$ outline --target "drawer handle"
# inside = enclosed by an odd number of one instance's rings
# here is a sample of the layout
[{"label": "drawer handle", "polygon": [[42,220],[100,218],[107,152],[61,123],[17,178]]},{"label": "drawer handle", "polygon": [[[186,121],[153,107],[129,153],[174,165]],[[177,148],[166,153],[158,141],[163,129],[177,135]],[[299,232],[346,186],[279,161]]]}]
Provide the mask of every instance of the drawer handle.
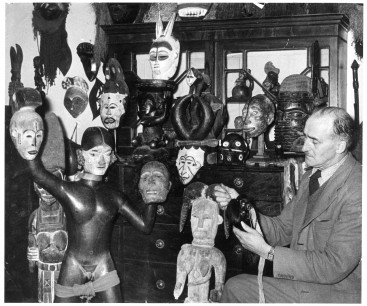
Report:
[{"label": "drawer handle", "polygon": [[243,187],[243,179],[238,177],[236,178],[235,178],[233,182],[235,186],[241,188],[239,187]]},{"label": "drawer handle", "polygon": [[238,255],[242,254],[242,247],[240,245],[236,245],[234,248],[235,253]]},{"label": "drawer handle", "polygon": [[164,248],[165,244],[163,240],[159,239],[157,239],[156,242],[156,247],[160,249]]},{"label": "drawer handle", "polygon": [[161,290],[165,288],[165,282],[162,280],[158,280],[156,283],[156,287]]},{"label": "drawer handle", "polygon": [[164,206],[162,205],[158,205],[157,208],[157,214],[159,215],[163,215],[165,211]]}]

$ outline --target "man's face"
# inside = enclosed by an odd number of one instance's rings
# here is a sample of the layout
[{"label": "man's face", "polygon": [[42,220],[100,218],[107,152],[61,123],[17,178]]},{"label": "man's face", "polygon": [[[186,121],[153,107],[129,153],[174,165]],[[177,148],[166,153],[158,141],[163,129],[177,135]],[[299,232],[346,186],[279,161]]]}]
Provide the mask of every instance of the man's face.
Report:
[{"label": "man's face", "polygon": [[125,113],[124,102],[127,96],[126,94],[112,93],[105,93],[101,95],[100,104],[101,102],[100,109],[100,114],[103,125],[108,129],[116,129],[119,125],[121,116]]},{"label": "man's face", "polygon": [[153,161],[155,162],[149,162],[142,168],[139,183],[139,190],[142,196],[144,203],[161,203],[165,201],[171,186],[171,182],[169,180],[169,176],[168,171],[162,163]]},{"label": "man's face", "polygon": [[191,217],[191,226],[192,234],[194,239],[193,242],[200,245],[213,246],[214,242],[217,232],[218,224],[221,224],[222,219],[219,215],[218,207],[217,203],[211,200],[203,198],[198,199],[194,200],[192,208]]},{"label": "man's face", "polygon": [[96,175],[104,175],[111,162],[112,154],[112,150],[110,146],[105,144],[96,146],[88,150],[81,150],[84,158],[84,169],[86,173],[90,173]]},{"label": "man's face", "polygon": [[196,149],[192,148],[188,149],[184,148],[179,151],[178,156],[176,160],[176,166],[178,170],[180,177],[181,182],[185,185],[189,183],[193,178],[198,171],[203,165],[204,161],[204,151],[200,148]]},{"label": "man's face", "polygon": [[[56,200],[52,194],[51,194],[46,190],[41,187],[36,183],[34,183],[34,186],[36,193],[41,200],[42,200],[42,204],[50,205],[57,201]],[[53,174],[57,177],[61,179],[63,179],[63,174],[62,170],[58,169],[51,173]]]},{"label": "man's face", "polygon": [[305,154],[305,161],[307,166],[324,169],[334,164],[337,160],[337,152],[340,142],[339,137],[334,134],[333,129],[333,118],[330,116],[311,116],[307,121],[304,130],[305,137],[305,141],[302,150]]},{"label": "man's face", "polygon": [[33,160],[37,155],[39,151],[44,135],[44,131],[43,122],[41,118],[35,111],[23,112],[16,113],[11,122],[10,127],[10,131],[13,142],[19,153],[24,159],[29,160]]},{"label": "man's face", "polygon": [[251,101],[250,103],[246,103],[243,109],[242,114],[244,124],[243,129],[246,133],[248,137],[253,138],[251,137],[256,137],[264,133],[271,122],[268,115],[260,105],[257,101]]},{"label": "man's face", "polygon": [[195,77],[194,72],[190,69],[186,76],[186,81],[189,87],[191,87],[195,82],[197,78]]},{"label": "man's face", "polygon": [[175,74],[178,64],[178,53],[173,50],[171,45],[167,42],[162,41],[162,42],[155,44],[150,50],[149,55],[149,59],[151,67],[153,74],[153,79],[160,79],[167,80],[171,78]]}]

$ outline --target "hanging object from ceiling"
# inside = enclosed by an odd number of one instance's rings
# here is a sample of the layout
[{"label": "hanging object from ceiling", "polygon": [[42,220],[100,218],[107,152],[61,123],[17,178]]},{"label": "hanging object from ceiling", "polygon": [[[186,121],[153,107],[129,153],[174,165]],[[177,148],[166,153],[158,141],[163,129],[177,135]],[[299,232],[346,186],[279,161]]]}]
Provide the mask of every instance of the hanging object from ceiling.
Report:
[{"label": "hanging object from ceiling", "polygon": [[199,20],[204,19],[212,4],[210,3],[179,3],[177,7],[178,13],[179,16],[184,20]]},{"label": "hanging object from ceiling", "polygon": [[54,84],[58,68],[64,76],[65,76],[69,70],[72,62],[72,54],[67,42],[67,34],[65,26],[70,4],[66,3],[34,3],[33,17],[32,22],[34,33],[34,37],[37,38],[40,34],[40,48],[39,52],[44,64],[44,70],[46,82],[51,86]]}]

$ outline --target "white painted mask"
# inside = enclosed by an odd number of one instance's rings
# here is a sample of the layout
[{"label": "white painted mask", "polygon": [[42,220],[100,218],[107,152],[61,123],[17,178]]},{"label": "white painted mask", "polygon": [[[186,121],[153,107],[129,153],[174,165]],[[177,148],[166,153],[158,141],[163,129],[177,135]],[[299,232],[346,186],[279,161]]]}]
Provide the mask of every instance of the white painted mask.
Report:
[{"label": "white painted mask", "polygon": [[172,31],[175,18],[175,13],[171,18],[165,30],[163,32],[163,25],[160,14],[156,25],[156,39],[154,40],[149,53],[149,59],[153,75],[153,79],[159,79],[168,80],[174,76],[176,72],[178,66],[180,50],[180,45],[179,41],[172,36]]},{"label": "white painted mask", "polygon": [[180,177],[181,182],[185,185],[189,183],[194,177],[199,170],[204,164],[204,157],[205,151],[200,148],[196,149],[193,147],[187,149],[184,147],[180,149],[176,160],[176,166],[178,170]]},{"label": "white painted mask", "polygon": [[124,102],[128,94],[112,93],[102,93],[100,100],[100,114],[102,122],[105,128],[110,129],[115,129],[119,126],[121,117],[125,112]]},{"label": "white painted mask", "polygon": [[11,119],[10,126],[10,132],[12,140],[21,157],[27,160],[32,160],[38,155],[41,144],[43,140],[44,134],[44,127],[42,118],[34,111],[34,108],[28,107],[24,107],[19,110],[15,112]]}]

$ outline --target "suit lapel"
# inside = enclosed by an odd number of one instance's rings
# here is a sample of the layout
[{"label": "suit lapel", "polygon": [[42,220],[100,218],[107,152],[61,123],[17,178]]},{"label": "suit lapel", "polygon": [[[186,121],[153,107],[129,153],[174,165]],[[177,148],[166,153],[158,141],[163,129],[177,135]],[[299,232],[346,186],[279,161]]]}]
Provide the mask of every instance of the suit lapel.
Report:
[{"label": "suit lapel", "polygon": [[327,182],[325,182],[326,186],[321,186],[325,188],[319,196],[314,197],[316,201],[314,203],[310,203],[308,197],[308,189],[309,177],[305,180],[306,186],[304,193],[305,197],[301,199],[304,200],[306,204],[304,208],[304,222],[301,221],[300,224],[303,224],[301,228],[302,229],[305,227],[323,212],[333,203],[337,195],[337,191],[344,183],[346,179],[349,175],[352,168],[355,162],[349,152],[349,155],[345,162],[342,164]]}]

